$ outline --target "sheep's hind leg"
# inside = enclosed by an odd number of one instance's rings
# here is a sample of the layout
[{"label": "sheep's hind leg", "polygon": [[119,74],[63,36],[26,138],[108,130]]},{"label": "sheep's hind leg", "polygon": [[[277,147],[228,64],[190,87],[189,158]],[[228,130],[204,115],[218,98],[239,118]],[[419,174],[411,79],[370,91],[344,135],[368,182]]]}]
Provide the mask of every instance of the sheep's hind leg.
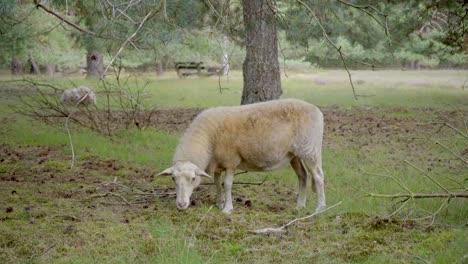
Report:
[{"label": "sheep's hind leg", "polygon": [[223,213],[228,214],[232,213],[233,209],[232,198],[232,194],[231,194],[233,182],[234,174],[234,172],[235,171],[227,169],[229,170],[226,170],[226,174],[224,183],[225,193],[225,202],[224,207],[222,211]]},{"label": "sheep's hind leg", "polygon": [[299,181],[298,190],[297,204],[296,209],[298,209],[305,208],[306,200],[306,196],[307,181],[308,175],[301,161],[298,157],[294,157],[290,162],[291,165],[295,172],[298,177],[298,183]]},{"label": "sheep's hind leg", "polygon": [[216,188],[216,204],[218,208],[223,209],[224,205],[224,196],[222,187],[221,174],[220,172],[214,172],[214,181]]},{"label": "sheep's hind leg", "polygon": [[315,211],[317,212],[322,210],[326,208],[325,194],[324,187],[324,175],[321,164],[321,158],[316,159],[318,160],[310,159],[303,159],[303,161],[305,165],[312,174],[313,176],[313,183],[315,183],[311,186],[314,187],[315,185],[315,190],[317,194],[317,206]]}]

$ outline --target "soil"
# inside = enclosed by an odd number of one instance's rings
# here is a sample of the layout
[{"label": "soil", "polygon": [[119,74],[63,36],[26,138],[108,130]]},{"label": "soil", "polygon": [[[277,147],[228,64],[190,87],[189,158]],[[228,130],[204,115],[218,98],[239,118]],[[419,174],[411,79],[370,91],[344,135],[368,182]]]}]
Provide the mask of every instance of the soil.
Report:
[{"label": "soil", "polygon": [[[350,143],[354,145],[357,140],[359,145],[366,145],[376,143],[388,142],[390,138],[397,136],[409,138],[412,134],[426,133],[431,131],[442,123],[447,122],[457,127],[463,126],[463,121],[467,114],[466,112],[460,110],[456,111],[448,111],[428,109],[405,109],[401,108],[387,109],[383,109],[372,107],[358,107],[351,110],[342,109],[337,107],[323,107],[321,109],[324,114],[325,120],[325,143],[327,138],[343,137],[348,138]],[[157,109],[150,112],[140,112],[133,116],[134,114],[120,111],[113,111],[108,123],[108,113],[104,111],[94,112],[95,117],[104,127],[106,123],[112,124],[111,131],[130,127],[147,128],[152,128],[170,132],[181,133],[189,126],[192,121],[203,109],[199,108],[168,108],[166,109]],[[87,123],[89,118],[84,112],[75,112],[75,117],[85,123]],[[391,113],[410,114],[418,117],[406,118],[394,117]]]}]

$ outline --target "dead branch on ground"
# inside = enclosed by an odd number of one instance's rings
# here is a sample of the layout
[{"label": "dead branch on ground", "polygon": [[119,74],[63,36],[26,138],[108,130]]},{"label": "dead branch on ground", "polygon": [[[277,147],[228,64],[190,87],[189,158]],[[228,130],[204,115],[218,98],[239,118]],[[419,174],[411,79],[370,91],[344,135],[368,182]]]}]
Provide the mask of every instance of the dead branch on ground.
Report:
[{"label": "dead branch on ground", "polygon": [[322,210],[301,218],[297,218],[278,228],[270,227],[255,230],[251,230],[248,232],[255,234],[261,234],[280,233],[286,231],[288,227],[289,226],[298,221],[304,220],[315,216],[319,214],[329,210],[341,204],[342,203],[341,201],[337,203]]},{"label": "dead branch on ground", "polygon": [[[263,185],[269,177],[269,175],[268,175],[264,177],[262,181],[258,182],[233,182],[234,185]],[[209,182],[205,183],[201,183],[201,185],[214,185],[214,183],[212,182]],[[247,171],[243,171],[245,172],[241,172],[234,174],[237,175],[247,173]]]},{"label": "dead branch on ground", "polygon": [[[452,124],[446,121],[428,123],[435,126],[435,130],[427,135],[416,138],[414,137],[409,140],[407,148],[421,160],[423,164],[419,165],[414,161],[411,160],[411,155],[408,153],[401,152],[396,158],[401,164],[400,166],[405,166],[417,172],[413,177],[423,177],[433,189],[432,191],[414,191],[404,183],[404,181],[384,167],[386,174],[370,173],[361,168],[364,173],[368,175],[388,178],[399,186],[405,192],[393,193],[369,193],[365,196],[376,198],[383,198],[395,200],[394,206],[399,206],[386,217],[391,218],[403,211],[407,211],[406,218],[419,221],[424,220],[430,220],[428,226],[433,225],[437,216],[445,209],[448,208],[449,204],[453,199],[468,198],[468,188],[466,184],[466,179],[462,180],[462,176],[467,174],[462,173],[468,166],[466,158],[468,146],[468,130],[465,117],[462,113],[462,119],[459,123],[456,119]],[[417,207],[416,200],[426,200],[428,199],[441,201],[438,207],[435,211],[427,211]],[[437,155],[438,158],[427,158],[418,150],[422,148],[432,152],[435,149],[440,151]],[[448,161],[440,165],[439,171],[432,168],[431,160],[435,159]],[[450,187],[448,183],[443,184],[443,180],[448,181],[457,185]],[[415,209],[420,209],[424,215],[416,215]],[[398,156],[402,156],[409,157],[401,160]],[[456,123],[461,124],[461,127],[457,127]],[[402,150],[394,149],[397,153]],[[459,178],[457,181],[454,177]],[[450,174],[454,174],[453,178]]]},{"label": "dead branch on ground", "polygon": [[[154,202],[161,199],[168,198],[172,198],[176,196],[176,193],[172,189],[165,187],[155,187],[150,190],[143,190],[133,186],[128,186],[117,182],[117,177],[115,177],[113,182],[105,182],[101,183],[94,188],[96,194],[91,195],[84,200],[98,199],[107,198],[118,198],[119,202],[101,202],[101,203],[113,205],[127,205],[131,207],[132,205]],[[208,189],[199,188],[192,193],[200,193],[205,191]]]},{"label": "dead branch on ground", "polygon": [[468,198],[468,193],[417,193],[405,194],[401,193],[397,194],[381,194],[369,193],[365,196],[381,198],[409,198],[413,199],[428,198]]}]

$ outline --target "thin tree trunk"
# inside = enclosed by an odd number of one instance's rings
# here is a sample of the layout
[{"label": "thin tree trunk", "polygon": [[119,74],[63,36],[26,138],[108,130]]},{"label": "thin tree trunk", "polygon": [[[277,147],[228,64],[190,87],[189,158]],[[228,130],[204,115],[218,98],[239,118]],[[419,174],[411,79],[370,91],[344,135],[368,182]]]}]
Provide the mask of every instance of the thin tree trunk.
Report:
[{"label": "thin tree trunk", "polygon": [[18,75],[22,73],[23,71],[22,65],[20,60],[16,57],[13,57],[11,63],[11,71],[12,75]]},{"label": "thin tree trunk", "polygon": [[54,74],[55,74],[56,66],[55,64],[49,64],[46,66],[46,70],[45,73],[47,77],[52,78],[53,78]]},{"label": "thin tree trunk", "polygon": [[31,55],[33,54],[29,54],[29,60],[28,60],[30,64],[31,68],[30,69],[30,73],[34,74],[35,75],[40,75],[40,71],[39,67],[36,63],[33,56]]},{"label": "thin tree trunk", "polygon": [[244,0],[243,4],[244,24],[246,36],[246,57],[243,64],[243,70],[244,84],[241,104],[248,104],[263,101],[277,99],[282,95],[280,72],[278,57],[277,34],[275,16],[273,7],[274,3],[270,0]]},{"label": "thin tree trunk", "polygon": [[87,55],[87,77],[92,77],[99,76],[104,72],[103,59],[103,54],[96,51],[89,51]]},{"label": "thin tree trunk", "polygon": [[159,76],[163,75],[164,73],[163,66],[161,61],[157,61],[156,64],[156,75]]}]

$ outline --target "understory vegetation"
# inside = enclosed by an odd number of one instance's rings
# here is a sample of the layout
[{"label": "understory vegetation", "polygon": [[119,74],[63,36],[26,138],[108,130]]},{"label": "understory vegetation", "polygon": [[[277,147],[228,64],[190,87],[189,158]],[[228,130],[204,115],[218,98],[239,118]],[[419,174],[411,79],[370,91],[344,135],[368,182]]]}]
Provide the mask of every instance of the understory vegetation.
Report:
[{"label": "understory vegetation", "polygon": [[[76,159],[71,170],[71,146],[63,117],[51,118],[47,124],[43,119],[27,117],[16,112],[22,105],[18,97],[29,98],[39,95],[31,83],[41,83],[42,79],[13,79],[3,76],[0,85],[0,236],[0,259],[5,263],[326,263],[466,263],[468,248],[468,205],[466,199],[450,197],[420,199],[403,196],[421,193],[431,194],[466,193],[468,172],[466,161],[468,142],[467,137],[468,93],[464,87],[466,71],[403,72],[399,71],[357,72],[353,75],[359,97],[354,101],[345,71],[315,71],[311,73],[291,72],[283,80],[284,98],[300,98],[320,106],[325,116],[325,134],[323,155],[327,204],[332,205],[341,201],[341,205],[307,220],[295,222],[284,232],[265,235],[251,234],[250,230],[268,227],[279,227],[293,219],[311,214],[315,207],[316,197],[309,186],[307,208],[296,212],[297,178],[290,167],[269,173],[244,173],[236,176],[233,190],[234,212],[226,216],[215,206],[215,191],[211,181],[205,180],[193,196],[192,204],[186,212],[176,210],[174,187],[171,179],[154,176],[170,164],[178,139],[195,115],[203,108],[221,105],[239,105],[242,82],[239,72],[232,72],[229,78],[191,78],[179,80],[169,74],[161,79],[146,75],[128,78],[128,89],[136,91],[143,86],[134,80],[147,80],[142,95],[144,108],[155,112],[147,127],[119,128],[109,136],[79,126],[72,122],[69,126]],[[116,113],[122,110],[118,103],[107,105],[105,90],[95,81],[76,76],[51,82],[54,87],[64,88],[73,83],[92,87],[97,93],[98,109],[89,109],[91,114],[107,108]],[[50,87],[39,87],[51,100],[59,95],[51,92]],[[377,195],[403,195],[385,199]],[[125,118],[114,118],[112,123],[124,122]]]}]

